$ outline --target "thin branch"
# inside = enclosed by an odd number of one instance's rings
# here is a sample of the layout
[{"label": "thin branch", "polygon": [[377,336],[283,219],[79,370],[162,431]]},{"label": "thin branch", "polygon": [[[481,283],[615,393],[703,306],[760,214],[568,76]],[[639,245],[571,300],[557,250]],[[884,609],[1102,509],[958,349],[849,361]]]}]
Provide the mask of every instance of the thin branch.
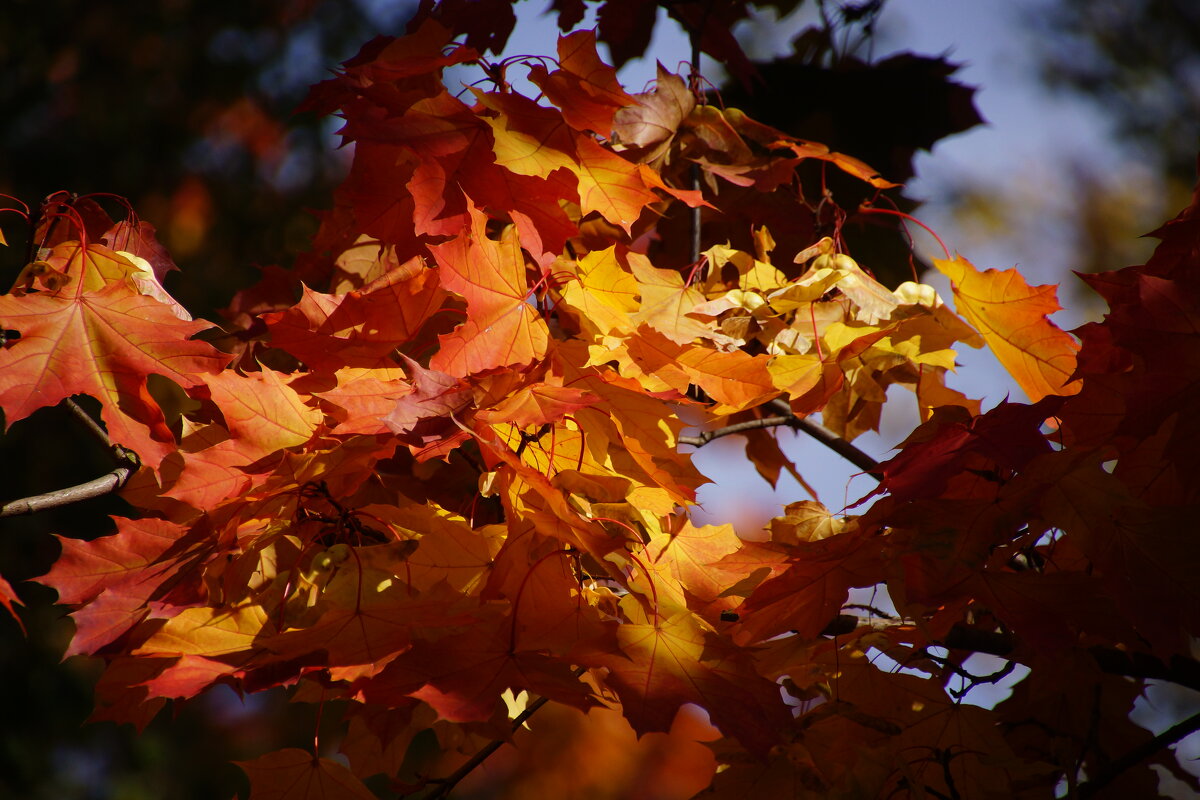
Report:
[{"label": "thin branch", "polygon": [[1131,750],[1124,755],[1111,762],[1096,775],[1079,786],[1078,797],[1083,800],[1094,796],[1121,774],[1163,749],[1167,748],[1200,729],[1200,713],[1197,713]]},{"label": "thin branch", "polygon": [[118,467],[101,477],[85,483],[39,495],[11,501],[0,507],[0,518],[29,514],[102,496],[117,491],[124,486],[136,470],[136,466],[127,464]]},{"label": "thin branch", "polygon": [[113,443],[104,428],[73,400],[68,398],[63,402],[66,408],[109,452],[118,465],[113,470],[98,478],[78,485],[12,501],[0,506],[0,518],[29,514],[102,496],[120,490],[141,465],[135,453],[117,444]]},{"label": "thin branch", "polygon": [[[1173,656],[1168,663],[1147,654],[1132,653],[1112,647],[1094,646],[1088,650],[1103,673],[1144,680],[1148,679],[1159,680],[1200,691],[1200,662],[1179,655]],[[966,650],[1009,658],[1017,646],[1017,640],[1013,635],[955,625],[941,644],[947,648]]]},{"label": "thin branch", "polygon": [[94,419],[77,403],[72,399],[68,398],[64,402],[65,407],[88,431],[93,438],[108,450],[110,454],[119,465],[130,466],[135,469],[140,466],[140,459],[134,451],[112,441],[104,427]]},{"label": "thin branch", "polygon": [[1168,663],[1144,653],[1133,653],[1113,648],[1094,646],[1089,651],[1103,672],[1135,678],[1160,680],[1200,691],[1200,662],[1182,655],[1173,655]]},{"label": "thin branch", "polygon": [[[439,782],[440,784],[434,792],[426,797],[426,800],[434,800],[447,796],[454,786],[482,763],[505,743],[501,740],[492,740],[452,774]],[[549,699],[544,696],[539,698],[514,719],[514,732],[534,713],[547,703]]]},{"label": "thin branch", "polygon": [[718,438],[751,430],[765,428],[782,426],[797,427],[796,423],[799,418],[779,416],[755,419],[736,423],[716,429],[702,432],[695,436],[680,436],[678,440],[681,444],[687,444],[697,447],[701,447]]},{"label": "thin branch", "polygon": [[[1200,691],[1200,661],[1180,655],[1172,656],[1168,663],[1148,654],[1128,652],[1115,647],[1093,646],[1088,650],[1103,673],[1143,680],[1157,680]],[[952,649],[992,655],[1011,660],[1018,645],[1017,637],[1012,634],[978,629],[955,624],[943,640],[928,643]],[[845,635],[865,626],[880,631],[897,625],[898,620],[878,617],[874,614],[868,617],[844,612],[856,606],[844,606],[841,614],[833,619],[820,635]]]},{"label": "thin branch", "polygon": [[697,435],[679,437],[679,443],[701,447],[718,438],[751,430],[785,426],[805,433],[852,463],[865,473],[877,478],[883,477],[878,462],[866,453],[823,426],[805,417],[797,416],[791,412],[790,406],[784,400],[774,400],[769,404],[778,409],[786,411],[785,415],[768,417],[745,421],[702,432]]},{"label": "thin branch", "polygon": [[63,402],[66,408],[89,432],[96,439],[107,449],[112,449],[114,445],[104,428],[94,419],[77,403],[72,398],[68,398]]},{"label": "thin branch", "polygon": [[878,479],[883,478],[879,463],[863,451],[823,426],[806,418],[798,417],[795,427],[843,457],[864,472]]},{"label": "thin branch", "polygon": [[[449,792],[464,778],[504,744],[503,740],[492,740],[457,770],[449,776],[438,781],[439,785],[432,794],[426,796],[425,800],[434,800],[448,796]],[[513,719],[512,730],[515,734],[527,720],[549,701],[548,697],[542,696],[529,705],[523,712]],[[573,676],[578,677],[586,672],[586,668],[580,667],[574,671]]]}]

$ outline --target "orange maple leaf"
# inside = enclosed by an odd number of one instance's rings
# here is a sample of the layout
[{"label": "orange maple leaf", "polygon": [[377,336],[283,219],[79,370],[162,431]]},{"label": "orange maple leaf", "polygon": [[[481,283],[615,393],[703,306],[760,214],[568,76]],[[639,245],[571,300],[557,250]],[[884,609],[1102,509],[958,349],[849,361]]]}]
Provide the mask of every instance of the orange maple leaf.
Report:
[{"label": "orange maple leaf", "polygon": [[531,294],[527,279],[525,262],[514,229],[508,229],[499,242],[489,238],[486,231],[488,217],[471,205],[471,228],[450,241],[430,248],[439,265],[442,285],[467,299],[468,320],[448,335],[441,336],[441,349],[430,361],[430,368],[458,377],[499,367],[529,364],[545,355],[549,337],[547,325],[527,301]]},{"label": "orange maple leaf", "polygon": [[686,394],[690,385],[694,384],[705,390],[718,404],[712,409],[714,414],[730,414],[756,406],[781,393],[772,383],[772,374],[767,370],[771,358],[763,354],[750,355],[740,350],[722,352],[699,345],[681,346],[653,329],[644,327],[626,341],[629,355],[642,370],[657,377],[682,394]]},{"label": "orange maple leaf", "polygon": [[1048,315],[1060,309],[1052,286],[1029,287],[1015,269],[1000,271],[993,269],[980,272],[963,257],[950,260],[934,259],[935,266],[951,280],[958,312],[982,334],[989,347],[1033,403],[1048,395],[1069,395],[1079,392],[1079,385],[1069,386],[1076,365],[1077,341],[1048,320]]},{"label": "orange maple leaf", "polygon": [[321,411],[306,404],[303,396],[285,382],[282,374],[263,367],[260,371],[242,375],[228,371],[205,377],[212,399],[219,407],[237,448],[250,462],[279,450],[300,445],[308,441],[324,417]]},{"label": "orange maple leaf", "polygon": [[122,256],[100,245],[89,245],[85,251],[78,242],[66,242],[55,248],[61,270],[72,280],[59,291],[0,296],[0,316],[6,328],[19,331],[21,338],[0,348],[0,402],[9,424],[24,418],[37,409],[53,405],[74,394],[89,394],[102,402],[102,415],[113,441],[135,450],[145,464],[155,468],[176,445],[160,408],[148,392],[146,382],[150,373],[165,376],[186,389],[201,383],[200,376],[217,374],[231,358],[204,342],[191,340],[193,335],[212,326],[208,323],[180,320],[165,303],[135,292],[130,279],[136,268]]},{"label": "orange maple leaf", "polygon": [[691,612],[681,610],[669,617],[648,616],[637,603],[633,594],[620,603],[632,618],[616,629],[621,650],[617,652],[595,651],[580,657],[611,670],[606,682],[617,692],[630,725],[640,734],[656,731],[669,731],[679,708],[691,702],[707,710],[714,725],[727,735],[736,738],[752,753],[764,754],[776,743],[791,717],[780,698],[778,685],[758,674],[747,654],[708,632]]}]

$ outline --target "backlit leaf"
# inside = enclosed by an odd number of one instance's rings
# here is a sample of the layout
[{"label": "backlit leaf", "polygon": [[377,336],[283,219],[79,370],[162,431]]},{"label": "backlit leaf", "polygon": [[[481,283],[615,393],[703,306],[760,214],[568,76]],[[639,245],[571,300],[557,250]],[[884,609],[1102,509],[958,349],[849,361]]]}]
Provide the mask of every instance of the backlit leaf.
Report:
[{"label": "backlit leaf", "polygon": [[999,361],[1034,403],[1049,394],[1074,394],[1080,387],[1069,385],[1074,370],[1078,343],[1052,323],[1047,316],[1060,309],[1052,286],[1029,287],[1015,270],[998,271],[991,268],[981,273],[962,257],[951,260],[935,260],[935,266],[952,281],[958,312],[980,332]]}]

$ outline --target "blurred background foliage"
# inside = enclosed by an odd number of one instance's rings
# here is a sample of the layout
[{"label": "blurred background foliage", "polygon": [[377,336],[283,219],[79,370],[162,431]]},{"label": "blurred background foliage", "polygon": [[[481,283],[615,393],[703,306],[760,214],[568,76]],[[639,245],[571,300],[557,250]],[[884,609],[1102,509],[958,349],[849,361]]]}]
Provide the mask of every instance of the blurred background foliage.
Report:
[{"label": "blurred background foliage", "polygon": [[[5,110],[0,190],[32,204],[54,191],[114,193],[128,198],[141,216],[158,226],[160,238],[184,270],[171,289],[185,306],[209,308],[228,300],[231,287],[243,286],[255,276],[250,266],[281,260],[304,248],[316,225],[306,208],[324,205],[342,174],[345,159],[335,149],[336,121],[292,114],[309,88],[377,32],[399,32],[416,2],[303,0],[263,3],[215,3],[196,0],[161,0],[139,4],[77,3],[66,0],[10,0],[0,14],[0,102]],[[21,265],[5,258],[6,287]]]},{"label": "blurred background foliage", "polygon": [[[308,209],[326,206],[347,162],[333,135],[338,121],[292,114],[311,86],[378,33],[400,33],[416,2],[321,0],[226,3],[174,0],[139,3],[79,3],[66,0],[7,0],[0,11],[0,149],[0,191],[34,206],[53,191],[121,194],[157,232],[182,270],[169,276],[168,290],[197,315],[212,318],[236,290],[257,280],[257,264],[286,263],[305,246],[318,224]],[[232,759],[253,757],[270,748],[311,744],[315,723],[306,707],[288,705],[279,694],[240,700],[228,690],[160,715],[141,737],[107,722],[86,725],[96,671],[85,659],[60,660],[73,628],[51,592],[22,580],[44,573],[59,551],[50,533],[90,539],[113,531],[107,515],[122,513],[121,500],[104,498],[27,517],[0,520],[0,569],[24,600],[25,636],[10,618],[0,620],[0,799],[221,798],[246,785]],[[0,502],[92,480],[113,467],[105,452],[60,408],[43,410],[0,436]],[[28,232],[11,213],[0,218],[9,246],[0,253],[0,291],[7,291],[23,264]]]},{"label": "blurred background foliage", "polygon": [[[258,276],[256,265],[289,264],[318,227],[311,209],[326,207],[347,163],[333,134],[338,122],[291,114],[311,85],[375,34],[398,34],[416,7],[407,0],[293,0],[240,4],[177,0],[130,4],[8,0],[0,14],[1,192],[35,205],[54,190],[125,195],[142,218],[151,222],[183,271],[171,276],[168,289],[198,316],[209,317]],[[82,725],[91,708],[92,665],[81,659],[60,661],[72,628],[48,590],[23,581],[46,571],[59,550],[51,533],[90,539],[112,531],[106,515],[122,512],[121,500],[105,498],[0,523],[0,572],[18,588],[27,635],[3,614],[0,623],[0,798],[213,798],[244,791],[246,782],[229,761],[253,757],[269,749],[310,744],[318,720],[277,693],[243,700],[224,690],[159,715],[142,736],[106,723]],[[1200,87],[1200,5],[1164,0],[1053,0],[1025,19],[1047,87],[1101,105],[1137,157],[1124,164],[1070,163],[1071,204],[1038,190],[1035,175],[1016,192],[965,182],[952,187],[955,221],[983,237],[1046,217],[1048,208],[1073,249],[1073,267],[1092,272],[1141,262],[1146,251],[1126,244],[1178,209],[1194,181]],[[953,81],[954,67],[941,56],[904,53],[875,56],[876,27],[885,1],[771,3],[791,11],[791,53],[758,65],[760,79],[722,85],[721,99],[777,127],[863,159],[895,181],[912,177],[914,154],[978,123],[970,89]],[[60,409],[46,409],[0,436],[0,502],[88,481],[112,468],[105,453]],[[912,276],[901,227],[877,217],[852,220],[847,234],[861,262],[879,266],[891,284]],[[0,290],[6,290],[22,267],[26,233],[12,214],[0,219],[10,246],[0,253]],[[868,197],[858,186],[831,187],[848,212]],[[744,25],[743,48],[752,55],[764,25]],[[672,13],[684,20],[699,0],[675,0]],[[336,727],[336,709],[327,709],[321,726]],[[917,202],[902,196],[895,202],[908,212]],[[527,2],[520,13],[541,11]]]},{"label": "blurred background foliage", "polygon": [[[1066,130],[1043,160],[1019,168],[1003,186],[967,175],[949,187],[947,203],[962,234],[960,244],[967,249],[979,242],[1023,236],[1029,244],[1017,256],[1025,266],[1039,262],[1037,250],[1052,241],[1066,260],[1059,268],[1094,273],[1144,263],[1156,242],[1142,237],[1187,205],[1197,178],[1197,150],[1200,145],[1200,4],[1183,0],[1038,0],[1016,4],[1016,28],[1006,35],[1023,37],[1029,63],[1011,63],[1012,71],[1023,72],[1056,102],[1077,103],[1094,112],[1124,157],[1108,161],[1077,145]],[[1097,297],[1073,281],[1074,294],[1066,293],[1060,299],[1075,306],[1086,305],[1092,316],[1104,311]],[[1062,182],[1051,191],[1048,183]]]}]

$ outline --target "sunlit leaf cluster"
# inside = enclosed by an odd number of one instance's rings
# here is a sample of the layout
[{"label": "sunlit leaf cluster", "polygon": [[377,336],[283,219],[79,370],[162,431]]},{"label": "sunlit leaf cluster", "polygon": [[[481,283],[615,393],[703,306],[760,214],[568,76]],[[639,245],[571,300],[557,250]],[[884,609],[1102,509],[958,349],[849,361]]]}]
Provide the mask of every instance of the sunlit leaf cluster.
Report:
[{"label": "sunlit leaf cluster", "polygon": [[[93,542],[62,538],[62,555],[42,580],[69,606],[77,630],[67,653],[103,660],[94,717],[145,726],[165,705],[225,683],[247,693],[285,687],[299,703],[344,702],[345,736],[332,748],[281,750],[244,763],[255,797],[372,797],[362,781],[382,774],[393,793],[431,792],[491,741],[509,741],[510,757],[487,778],[503,797],[1045,797],[1059,781],[1097,780],[1115,759],[1152,737],[1127,718],[1149,658],[1168,676],[1198,630],[1200,553],[1193,540],[1200,430],[1189,409],[1197,367],[1197,223],[1192,209],[1159,232],[1164,242],[1149,265],[1087,279],[1113,310],[1072,337],[1050,323],[1055,291],[951,256],[936,265],[954,283],[956,314],[930,286],[910,280],[890,289],[846,251],[832,197],[804,198],[799,170],[839,171],[882,193],[894,186],[861,161],[761,124],[699,92],[691,77],[662,68],[647,92],[629,93],[599,56],[594,31],[570,31],[558,41],[557,58],[510,62],[473,87],[447,86],[445,68],[480,61],[480,20],[451,3],[397,38],[378,38],[310,94],[309,109],[340,115],[354,161],[308,254],[234,296],[222,325],[192,319],[162,288],[169,260],[144,222],[110,220],[95,201],[52,200],[37,229],[41,250],[0,306],[3,329],[20,333],[0,346],[0,401],[9,425],[76,394],[97,397],[111,441],[138,456],[141,467],[120,493],[138,512]],[[846,442],[879,425],[885,403],[910,403],[921,421],[893,459],[871,469],[879,487],[847,510],[796,497],[760,534],[692,521],[698,489],[709,480],[692,462],[698,434],[744,425],[748,470],[798,473],[775,434],[807,418]],[[784,253],[765,221],[753,227],[753,253],[704,234],[752,196],[802,209],[811,247]],[[946,384],[960,346],[990,347],[1031,401],[987,409]],[[990,709],[962,702],[956,687],[981,680],[973,653],[1028,669],[1010,697]],[[1105,778],[1129,797],[1155,792],[1155,774],[1144,768]],[[696,253],[662,232],[693,219],[704,241]],[[504,76],[523,69],[540,95],[526,98]],[[854,588],[876,589],[879,607],[847,605]],[[1148,757],[1174,771],[1169,750]]]}]

